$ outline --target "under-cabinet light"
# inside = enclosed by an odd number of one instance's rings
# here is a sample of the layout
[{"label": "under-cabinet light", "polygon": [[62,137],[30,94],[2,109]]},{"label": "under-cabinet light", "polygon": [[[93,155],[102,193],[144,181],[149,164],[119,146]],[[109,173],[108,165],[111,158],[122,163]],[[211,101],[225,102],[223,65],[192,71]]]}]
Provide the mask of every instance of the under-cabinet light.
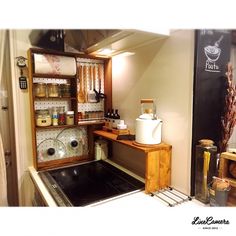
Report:
[{"label": "under-cabinet light", "polygon": [[130,52],[127,51],[120,53],[114,56],[121,57],[125,57],[130,56],[136,54],[134,52]]},{"label": "under-cabinet light", "polygon": [[99,50],[95,53],[98,55],[103,55],[108,56],[112,54],[115,50],[108,48],[104,48]]}]

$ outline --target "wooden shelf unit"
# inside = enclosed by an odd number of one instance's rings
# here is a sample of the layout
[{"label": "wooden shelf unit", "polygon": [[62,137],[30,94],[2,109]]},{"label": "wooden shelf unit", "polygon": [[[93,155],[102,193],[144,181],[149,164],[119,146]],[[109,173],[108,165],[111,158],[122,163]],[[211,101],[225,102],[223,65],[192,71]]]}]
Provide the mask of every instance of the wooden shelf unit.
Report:
[{"label": "wooden shelf unit", "polygon": [[223,152],[220,156],[219,174],[219,177],[228,180],[231,186],[231,191],[230,189],[227,205],[230,206],[236,206],[236,178],[234,178],[230,175],[229,170],[229,166],[230,162],[236,162],[236,154],[231,153],[227,152]]},{"label": "wooden shelf unit", "polygon": [[[102,124],[100,123],[88,124],[78,125],[78,103],[77,101],[78,69],[76,75],[72,76],[35,73],[34,68],[34,54],[47,54],[63,56],[74,57],[77,62],[77,58],[93,59],[102,60],[104,64],[104,93],[106,94],[106,98],[104,102],[104,109],[111,108],[112,106],[112,73],[111,71],[112,67],[112,63],[111,58],[106,58],[90,56],[85,54],[72,53],[68,52],[61,52],[53,50],[49,50],[38,48],[30,48],[28,51],[28,71],[29,79],[28,77],[29,88],[28,88],[30,100],[31,120],[32,139],[33,151],[33,160],[34,166],[36,170],[43,170],[60,167],[87,161],[94,159],[93,142],[93,131],[96,129],[100,129]],[[52,129],[80,127],[81,126],[87,126],[88,148],[89,152],[88,155],[79,156],[73,157],[68,157],[61,159],[53,160],[42,162],[38,162],[37,157],[37,132],[44,130],[50,132]],[[54,101],[58,101],[67,101],[70,105],[72,110],[74,111],[75,117],[74,121],[75,125],[71,125],[40,127],[36,127],[35,116],[35,102]],[[34,88],[33,79],[35,78],[56,79],[60,79],[67,80],[71,85],[71,97],[45,98],[38,98],[34,96]]]},{"label": "wooden shelf unit", "polygon": [[93,132],[95,136],[100,136],[104,138],[124,145],[131,148],[144,152],[146,161],[145,174],[145,192],[148,193],[154,192],[161,189],[171,185],[171,154],[172,146],[165,143],[161,143],[157,145],[148,147],[143,147],[135,145],[134,141],[128,140],[117,140],[117,135],[106,131],[100,130],[96,130]]}]

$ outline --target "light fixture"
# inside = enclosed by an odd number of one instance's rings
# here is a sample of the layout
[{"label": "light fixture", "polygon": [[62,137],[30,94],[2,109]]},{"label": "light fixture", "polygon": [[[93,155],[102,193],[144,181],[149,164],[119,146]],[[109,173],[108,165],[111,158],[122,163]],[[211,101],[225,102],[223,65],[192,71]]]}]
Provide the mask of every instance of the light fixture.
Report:
[{"label": "light fixture", "polygon": [[120,53],[114,56],[120,57],[124,57],[131,56],[135,54],[134,52],[125,51],[121,53]]},{"label": "light fixture", "polygon": [[110,55],[114,52],[115,52],[115,50],[108,48],[103,48],[97,51],[96,52],[97,55],[105,56],[109,56]]}]

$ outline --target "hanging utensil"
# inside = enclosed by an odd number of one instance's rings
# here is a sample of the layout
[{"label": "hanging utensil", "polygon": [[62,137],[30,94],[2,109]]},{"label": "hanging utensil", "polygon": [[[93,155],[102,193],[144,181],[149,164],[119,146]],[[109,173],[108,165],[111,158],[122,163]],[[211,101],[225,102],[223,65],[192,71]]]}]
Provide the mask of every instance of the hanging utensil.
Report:
[{"label": "hanging utensil", "polygon": [[84,86],[83,90],[84,88],[84,93],[85,103],[89,102],[88,101],[87,96],[87,67],[85,64],[83,67],[83,82]]},{"label": "hanging utensil", "polygon": [[93,78],[94,90],[93,91],[95,92],[95,96],[96,102],[99,102],[100,100],[99,92],[96,90],[96,66],[94,66],[93,71]]},{"label": "hanging utensil", "polygon": [[96,93],[95,95],[94,89],[93,78],[94,80],[93,75],[93,66],[91,65],[89,69],[89,85],[90,89],[88,93],[88,102],[92,103],[97,102],[96,97]]},{"label": "hanging utensil", "polygon": [[83,85],[83,67],[81,64],[79,67],[79,74],[80,86],[78,96],[78,102],[80,103],[84,103],[85,101],[85,97],[83,89],[84,88]]},{"label": "hanging utensil", "polygon": [[99,100],[107,97],[106,96],[105,94],[101,92],[101,87],[102,73],[102,68],[101,70],[102,65],[98,65],[98,75],[99,89]]}]

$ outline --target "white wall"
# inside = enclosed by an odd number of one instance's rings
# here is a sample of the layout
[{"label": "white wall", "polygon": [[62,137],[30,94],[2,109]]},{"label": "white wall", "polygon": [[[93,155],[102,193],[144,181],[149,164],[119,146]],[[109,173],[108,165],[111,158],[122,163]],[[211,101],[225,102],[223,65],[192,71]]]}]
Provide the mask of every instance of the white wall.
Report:
[{"label": "white wall", "polygon": [[10,44],[12,83],[14,110],[14,116],[15,133],[16,147],[18,179],[19,197],[20,205],[27,206],[31,205],[31,196],[32,192],[29,186],[29,179],[28,166],[32,164],[32,147],[30,111],[29,96],[28,91],[21,90],[19,87],[19,82],[18,78],[20,75],[19,69],[16,65],[16,56],[23,56],[27,58],[27,51],[31,46],[28,36],[29,36],[30,30],[10,30]]},{"label": "white wall", "polygon": [[172,145],[172,186],[188,194],[190,193],[191,149],[192,125],[192,107],[193,85],[194,41],[194,32],[191,30],[179,30],[177,31],[172,31],[169,38],[143,47],[136,50],[136,54],[132,56],[123,58],[117,56],[112,59],[113,67],[112,66],[113,90],[113,107],[118,108],[122,119],[124,119],[130,129],[134,132],[135,120],[140,115],[140,98],[155,98],[157,102],[157,114],[163,121],[162,138],[164,142]]}]

